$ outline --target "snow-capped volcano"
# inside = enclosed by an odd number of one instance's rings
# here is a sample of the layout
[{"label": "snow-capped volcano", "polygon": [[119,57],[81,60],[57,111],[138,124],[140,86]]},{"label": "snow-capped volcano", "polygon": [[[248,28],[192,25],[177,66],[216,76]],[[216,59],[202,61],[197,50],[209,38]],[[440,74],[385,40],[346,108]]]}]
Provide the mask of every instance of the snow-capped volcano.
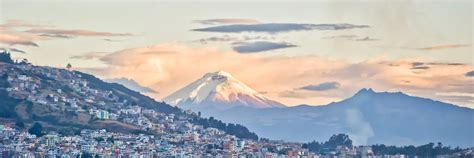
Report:
[{"label": "snow-capped volcano", "polygon": [[184,106],[209,105],[216,106],[220,108],[228,108],[236,106],[242,106],[258,108],[284,107],[284,105],[278,102],[269,99],[264,96],[233,77],[230,73],[222,71],[211,73],[207,73],[201,78],[168,96],[163,99],[166,103],[176,106]]}]

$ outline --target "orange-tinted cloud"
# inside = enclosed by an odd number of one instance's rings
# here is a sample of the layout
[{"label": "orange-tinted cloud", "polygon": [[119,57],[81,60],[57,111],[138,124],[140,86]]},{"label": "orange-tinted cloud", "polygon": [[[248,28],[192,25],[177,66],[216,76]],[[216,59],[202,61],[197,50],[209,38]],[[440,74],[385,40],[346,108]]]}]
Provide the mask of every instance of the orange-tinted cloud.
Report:
[{"label": "orange-tinted cloud", "polygon": [[10,45],[18,45],[33,46],[38,47],[39,45],[35,42],[33,41],[37,40],[39,40],[46,39],[35,35],[26,34],[24,33],[14,32],[4,31],[0,31],[0,43],[2,43]]},{"label": "orange-tinted cloud", "polygon": [[[51,26],[45,25],[32,24],[24,21],[16,20],[10,20],[5,23],[0,25],[0,43],[10,45],[14,45],[33,46],[37,47],[40,45],[36,42],[43,40],[59,39],[70,39],[74,37],[81,36],[107,37],[128,36],[134,35],[130,33],[123,33],[101,32],[89,30],[77,29],[58,29]],[[26,31],[22,31],[25,29],[30,29]]]},{"label": "orange-tinted cloud", "polygon": [[[155,98],[160,99],[166,96],[208,73],[220,70],[226,71],[256,90],[267,92],[265,95],[280,102],[290,105],[302,104],[319,105],[345,98],[362,88],[370,87],[380,91],[402,91],[421,96],[443,99],[450,101],[435,95],[431,92],[452,92],[473,93],[474,89],[468,87],[473,80],[464,76],[466,72],[472,70],[472,65],[454,64],[429,64],[430,69],[412,69],[414,60],[402,60],[390,61],[382,59],[374,59],[356,63],[314,56],[300,56],[296,57],[278,56],[269,56],[258,54],[241,54],[233,51],[223,52],[211,47],[202,47],[194,48],[175,43],[167,43],[152,46],[127,49],[113,52],[100,58],[107,66],[106,67],[82,69],[105,78],[113,78],[124,77],[132,79],[143,85],[161,92],[160,94],[150,94]],[[321,83],[329,81],[337,81],[340,85],[337,90],[325,91],[317,91],[297,90],[301,87]],[[468,106],[468,100],[464,102],[458,102]],[[426,60],[421,63],[432,63]]]}]

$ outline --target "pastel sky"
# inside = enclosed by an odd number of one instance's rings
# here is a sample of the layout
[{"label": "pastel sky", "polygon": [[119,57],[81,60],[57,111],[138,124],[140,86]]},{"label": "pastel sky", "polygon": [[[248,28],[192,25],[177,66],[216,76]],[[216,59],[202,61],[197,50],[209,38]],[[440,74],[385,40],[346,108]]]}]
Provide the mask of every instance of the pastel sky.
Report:
[{"label": "pastel sky", "polygon": [[250,0],[237,2],[232,0],[220,1],[199,0],[195,1],[101,0],[97,1],[59,0],[40,1],[36,0],[0,0],[0,48],[11,50],[15,58],[26,58],[35,65],[63,67],[69,62],[76,69],[94,74],[103,79],[123,79],[151,89],[145,93],[159,100],[209,72],[221,70],[226,71],[258,91],[275,100],[290,106],[302,104],[321,105],[349,97],[362,88],[373,88],[377,91],[402,91],[412,95],[426,97],[463,106],[474,108],[473,23],[473,2],[469,0],[378,0],[350,1],[338,0],[286,1]]}]

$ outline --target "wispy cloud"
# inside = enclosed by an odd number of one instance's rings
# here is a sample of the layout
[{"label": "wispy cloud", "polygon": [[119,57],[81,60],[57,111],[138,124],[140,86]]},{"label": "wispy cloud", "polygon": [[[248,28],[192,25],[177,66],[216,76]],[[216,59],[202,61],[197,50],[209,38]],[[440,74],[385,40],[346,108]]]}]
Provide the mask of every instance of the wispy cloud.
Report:
[{"label": "wispy cloud", "polygon": [[232,48],[236,51],[240,53],[254,53],[272,50],[279,49],[295,47],[297,47],[298,46],[289,43],[283,42],[278,42],[280,43],[274,42],[262,41],[258,41],[256,42],[246,42],[236,43],[234,47]]},{"label": "wispy cloud", "polygon": [[67,29],[43,28],[36,28],[27,31],[25,32],[34,33],[45,34],[49,35],[60,36],[99,36],[103,37],[118,36],[131,36],[134,34],[128,33],[122,33],[102,32],[88,30],[76,29]]},{"label": "wispy cloud", "polygon": [[0,25],[0,29],[4,29],[19,28],[26,28],[43,27],[49,27],[48,25],[44,25],[34,24],[24,21],[20,20],[9,20],[5,22],[7,23],[1,24]]},{"label": "wispy cloud", "polygon": [[374,38],[367,36],[366,37],[357,39],[354,40],[356,41],[378,41],[379,39]]},{"label": "wispy cloud", "polygon": [[339,39],[355,41],[377,41],[380,39],[373,38],[368,36],[362,37],[360,37],[356,35],[338,35],[336,36],[328,36],[321,38],[324,39]]},{"label": "wispy cloud", "polygon": [[328,90],[337,89],[340,87],[340,83],[336,82],[322,82],[324,83],[320,83],[316,85],[308,85],[300,88],[298,88],[303,90],[318,91],[324,91]]},{"label": "wispy cloud", "polygon": [[337,35],[335,36],[330,36],[322,37],[322,39],[346,39],[350,40],[354,39],[358,37],[357,35]]},{"label": "wispy cloud", "polygon": [[430,66],[464,66],[467,64],[459,63],[449,63],[433,62],[412,62],[411,65],[411,69],[416,70],[423,70],[430,69]]},{"label": "wispy cloud", "polygon": [[55,34],[40,34],[39,36],[49,37],[54,38],[58,38],[69,39],[74,37],[70,35]]},{"label": "wispy cloud", "polygon": [[0,31],[0,43],[2,43],[12,45],[17,45],[32,46],[36,47],[40,46],[33,40],[38,40],[43,39],[39,37],[34,35],[31,35],[23,33],[8,32],[4,31]]},{"label": "wispy cloud", "polygon": [[0,50],[4,50],[12,52],[23,53],[21,54],[26,54],[26,52],[22,50],[15,48],[0,48]]},{"label": "wispy cloud", "polygon": [[425,70],[431,68],[428,66],[416,66],[414,67],[410,68],[412,69]]},{"label": "wispy cloud", "polygon": [[227,24],[252,24],[261,23],[257,20],[253,19],[208,19],[204,20],[196,20],[193,22],[198,23],[208,25]]},{"label": "wispy cloud", "polygon": [[438,45],[426,47],[418,48],[415,49],[422,50],[430,51],[433,50],[437,50],[452,49],[464,47],[468,47],[471,45],[457,44],[449,44],[445,45]]},{"label": "wispy cloud", "polygon": [[201,38],[201,39],[194,41],[196,42],[200,42],[202,44],[206,44],[210,42],[224,42],[237,41],[240,39],[236,37],[232,37],[228,35],[223,35],[225,36],[217,36],[205,38]]},{"label": "wispy cloud", "polygon": [[112,42],[120,42],[125,40],[114,39],[106,38],[105,38],[101,40]]},{"label": "wispy cloud", "polygon": [[366,28],[370,26],[366,25],[356,25],[343,23],[341,24],[309,24],[287,23],[261,23],[259,24],[249,24],[245,25],[239,24],[227,25],[208,27],[204,28],[194,29],[192,31],[210,32],[231,33],[251,32],[272,33],[278,33],[294,31],[299,31],[322,30],[339,30],[359,28]]},{"label": "wispy cloud", "polygon": [[[53,26],[36,24],[29,23],[24,21],[16,20],[11,20],[4,23],[0,25],[0,43],[11,45],[19,45],[39,47],[38,41],[44,40],[59,39],[69,39],[80,36],[99,37],[110,37],[129,36],[133,36],[133,34],[129,33],[100,32],[96,31],[80,29],[60,29]],[[22,30],[29,29],[26,31]]]},{"label": "wispy cloud", "polygon": [[288,98],[292,98],[303,99],[311,97],[311,96],[308,95],[304,93],[296,92],[298,91],[288,90],[284,90],[286,91],[279,92],[278,95],[280,97]]},{"label": "wispy cloud", "polygon": [[470,71],[466,73],[465,76],[468,77],[474,77],[474,71]]},{"label": "wispy cloud", "polygon": [[88,53],[83,53],[79,55],[72,56],[69,58],[73,59],[77,59],[88,60],[97,59],[102,57],[108,53],[109,52],[86,52]]},{"label": "wispy cloud", "polygon": [[202,44],[207,44],[213,42],[229,42],[233,43],[240,42],[246,42],[262,40],[274,40],[275,38],[275,36],[265,36],[261,35],[247,36],[249,35],[242,36],[238,36],[225,35],[221,36],[215,36],[211,37],[203,38],[193,41],[194,42],[198,42]]}]

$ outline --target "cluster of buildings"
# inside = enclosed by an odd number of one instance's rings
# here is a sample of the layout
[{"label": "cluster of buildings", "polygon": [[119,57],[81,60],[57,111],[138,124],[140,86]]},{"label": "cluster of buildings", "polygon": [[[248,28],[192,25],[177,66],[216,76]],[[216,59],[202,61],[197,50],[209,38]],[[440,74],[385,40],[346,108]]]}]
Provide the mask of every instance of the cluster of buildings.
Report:
[{"label": "cluster of buildings", "polygon": [[102,91],[95,89],[89,87],[87,80],[81,79],[81,75],[71,72],[67,70],[47,67],[41,67],[33,66],[30,64],[16,64],[12,66],[4,66],[5,68],[0,72],[0,76],[6,75],[9,86],[6,90],[12,98],[27,100],[35,104],[47,106],[56,109],[63,109],[68,111],[83,112],[90,107],[101,105],[105,106],[107,102],[112,102],[119,103],[117,99],[112,96],[110,91]]},{"label": "cluster of buildings", "polygon": [[136,134],[110,132],[105,130],[91,130],[85,129],[81,131],[79,135],[63,136],[54,132],[40,137],[9,127],[9,125],[0,125],[0,152],[3,157],[56,157],[67,158],[80,156],[83,157],[93,156],[106,157],[260,157],[264,158],[279,157],[318,157],[306,149],[302,149],[300,144],[296,143],[278,142],[262,142],[250,140],[240,139],[213,128],[202,129],[191,133],[177,134],[164,134],[158,135]]}]

